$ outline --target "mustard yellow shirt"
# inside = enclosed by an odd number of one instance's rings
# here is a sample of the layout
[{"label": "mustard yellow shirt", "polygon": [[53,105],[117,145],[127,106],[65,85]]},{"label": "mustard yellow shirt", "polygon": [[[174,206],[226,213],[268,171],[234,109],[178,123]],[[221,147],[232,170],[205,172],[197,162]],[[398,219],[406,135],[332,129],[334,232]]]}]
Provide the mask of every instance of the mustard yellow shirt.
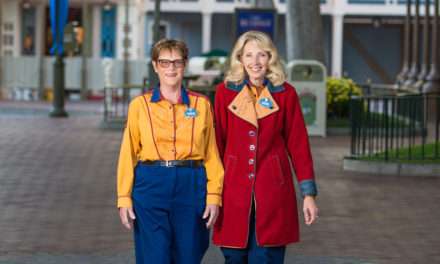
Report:
[{"label": "mustard yellow shirt", "polygon": [[221,198],[223,183],[224,169],[217,148],[213,123],[213,115],[211,105],[208,99],[203,96],[182,88],[180,100],[177,104],[173,104],[163,98],[158,87],[135,99],[129,104],[127,123],[123,136],[118,164],[117,177],[117,192],[118,196],[117,207],[132,207],[132,201],[131,196],[134,178],[134,169],[138,161],[171,160],[203,160],[207,175],[207,204],[221,205]]}]

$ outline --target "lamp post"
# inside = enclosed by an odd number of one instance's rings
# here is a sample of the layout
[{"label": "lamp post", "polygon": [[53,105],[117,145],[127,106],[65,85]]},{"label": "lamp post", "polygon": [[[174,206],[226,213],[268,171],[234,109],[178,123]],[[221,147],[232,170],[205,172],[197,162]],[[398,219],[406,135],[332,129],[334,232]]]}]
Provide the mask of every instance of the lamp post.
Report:
[{"label": "lamp post", "polygon": [[129,34],[131,27],[130,23],[129,22],[129,0],[125,0],[124,4],[125,8],[125,13],[124,30],[124,34],[123,49],[124,47],[123,56],[123,81],[124,85],[128,84],[130,80],[129,63],[129,52],[128,50],[130,42]]},{"label": "lamp post", "polygon": [[[160,0],[155,0],[154,20],[153,29],[153,46],[160,38]],[[150,61],[148,74],[149,84],[148,84],[150,89],[151,88],[158,84],[158,80],[153,68],[152,61]]]},{"label": "lamp post", "polygon": [[88,83],[88,70],[87,59],[90,55],[90,48],[91,30],[90,19],[89,4],[84,0],[82,0],[82,23],[84,35],[81,52],[82,50],[81,63],[82,61],[81,74],[81,85],[80,92],[82,101],[83,100],[87,99],[88,89],[87,85]]},{"label": "lamp post", "polygon": [[65,66],[63,58],[62,39],[64,23],[63,23],[62,19],[67,19],[67,13],[65,17],[60,17],[62,14],[62,4],[68,5],[68,0],[52,0],[51,3],[54,9],[54,21],[52,31],[53,29],[55,37],[54,39],[55,43],[55,47],[54,52],[55,52],[54,73],[53,103],[53,109],[48,116],[53,117],[67,117],[68,115],[64,108],[64,99],[65,83],[64,68]]}]

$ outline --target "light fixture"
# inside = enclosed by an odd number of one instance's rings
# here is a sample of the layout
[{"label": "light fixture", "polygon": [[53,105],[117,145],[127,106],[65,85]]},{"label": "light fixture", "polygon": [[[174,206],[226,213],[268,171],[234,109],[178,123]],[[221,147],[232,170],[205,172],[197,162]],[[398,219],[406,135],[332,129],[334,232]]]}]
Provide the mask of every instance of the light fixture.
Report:
[{"label": "light fixture", "polygon": [[379,28],[382,24],[382,19],[379,17],[374,17],[372,20],[372,24],[374,28]]},{"label": "light fixture", "polygon": [[25,9],[29,9],[31,6],[31,2],[30,4],[29,0],[24,0],[22,3],[22,8]]},{"label": "light fixture", "polygon": [[105,0],[104,4],[103,5],[103,9],[106,11],[108,11],[112,9],[112,4],[109,0]]}]

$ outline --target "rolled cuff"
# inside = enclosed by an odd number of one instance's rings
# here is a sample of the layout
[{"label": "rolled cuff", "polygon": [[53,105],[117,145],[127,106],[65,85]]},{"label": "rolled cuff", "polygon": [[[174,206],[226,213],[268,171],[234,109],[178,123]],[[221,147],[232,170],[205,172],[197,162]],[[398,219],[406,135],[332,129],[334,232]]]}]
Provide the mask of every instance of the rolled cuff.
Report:
[{"label": "rolled cuff", "polygon": [[304,197],[309,195],[310,196],[317,196],[317,189],[316,184],[314,180],[304,180],[299,184],[302,196]]},{"label": "rolled cuff", "polygon": [[123,207],[127,208],[132,207],[132,201],[131,197],[118,197],[117,203],[117,207],[119,208]]},{"label": "rolled cuff", "polygon": [[207,204],[211,205],[215,205],[222,206],[222,198],[220,194],[207,194],[206,203]]}]

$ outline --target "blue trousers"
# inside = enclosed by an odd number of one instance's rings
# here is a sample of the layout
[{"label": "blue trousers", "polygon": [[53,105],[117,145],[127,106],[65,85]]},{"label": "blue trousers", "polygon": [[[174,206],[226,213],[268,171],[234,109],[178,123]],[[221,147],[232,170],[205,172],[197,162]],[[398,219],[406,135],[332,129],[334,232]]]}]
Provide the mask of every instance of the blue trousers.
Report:
[{"label": "blue trousers", "polygon": [[221,250],[224,256],[226,264],[284,264],[285,246],[277,247],[262,247],[258,246],[256,239],[255,224],[255,216],[254,207],[252,204],[252,210],[250,219],[249,233],[248,244],[247,248],[243,249],[239,249],[222,247]]},{"label": "blue trousers", "polygon": [[193,264],[200,263],[209,245],[209,231],[206,227],[206,221],[202,219],[206,203],[206,172],[204,167],[193,168],[187,167],[165,167],[146,165],[139,163],[135,169],[135,175],[134,186],[132,191],[133,205],[136,217],[134,224],[134,232],[136,259],[136,264]]}]

